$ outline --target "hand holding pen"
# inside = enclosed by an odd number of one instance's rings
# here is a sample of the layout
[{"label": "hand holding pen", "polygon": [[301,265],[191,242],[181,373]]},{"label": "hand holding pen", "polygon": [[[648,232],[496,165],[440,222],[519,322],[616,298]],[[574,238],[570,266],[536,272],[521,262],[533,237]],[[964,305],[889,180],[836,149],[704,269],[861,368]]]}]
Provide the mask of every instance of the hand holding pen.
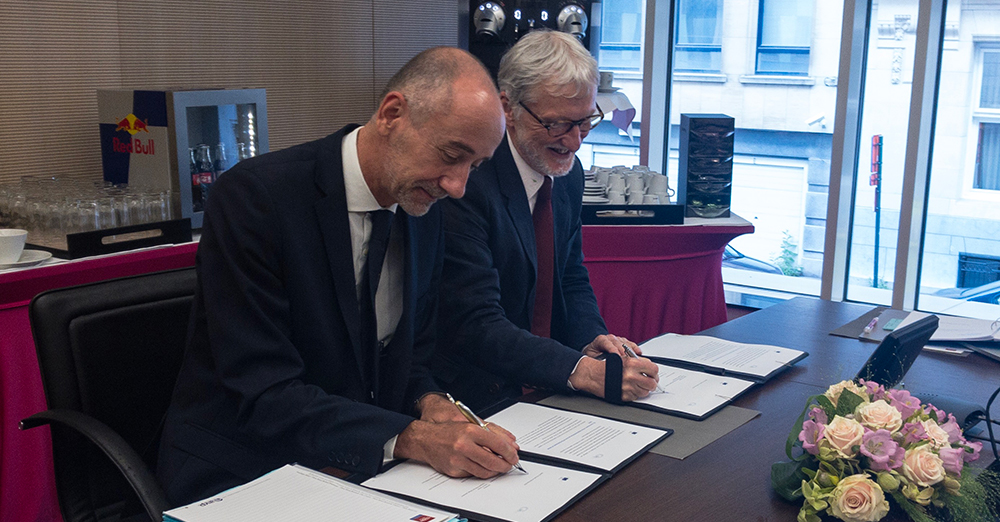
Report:
[{"label": "hand holding pen", "polygon": [[[635,351],[626,344],[623,343],[622,345],[628,358],[639,358]],[[665,390],[657,384],[653,391],[660,393],[663,393]],[[641,375],[648,378],[652,378],[651,376],[641,371]]]},{"label": "hand holding pen", "polygon": [[[485,422],[460,401],[456,401],[452,399],[453,402],[462,414],[469,422],[477,425],[481,428],[487,431],[491,431]],[[524,473],[529,473],[519,464],[514,462],[513,467]],[[501,456],[497,454],[498,457],[502,458]]]}]

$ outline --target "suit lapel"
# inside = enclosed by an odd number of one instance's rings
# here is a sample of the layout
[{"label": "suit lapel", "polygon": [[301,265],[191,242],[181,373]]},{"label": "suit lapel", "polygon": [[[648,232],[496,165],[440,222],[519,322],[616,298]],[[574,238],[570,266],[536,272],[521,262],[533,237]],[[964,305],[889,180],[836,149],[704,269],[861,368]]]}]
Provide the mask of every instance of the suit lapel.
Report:
[{"label": "suit lapel", "polygon": [[371,378],[363,366],[365,356],[360,329],[360,315],[354,276],[354,266],[343,173],[343,164],[341,154],[342,138],[354,128],[349,126],[336,133],[330,138],[320,154],[316,169],[316,184],[323,195],[314,205],[326,251],[340,311],[350,336],[358,370],[367,389],[371,389]]},{"label": "suit lapel", "polygon": [[500,190],[506,203],[507,211],[517,231],[522,246],[532,266],[534,274],[537,264],[537,255],[533,221],[524,186],[515,162],[512,155],[508,139],[506,136],[497,149],[492,161]]}]

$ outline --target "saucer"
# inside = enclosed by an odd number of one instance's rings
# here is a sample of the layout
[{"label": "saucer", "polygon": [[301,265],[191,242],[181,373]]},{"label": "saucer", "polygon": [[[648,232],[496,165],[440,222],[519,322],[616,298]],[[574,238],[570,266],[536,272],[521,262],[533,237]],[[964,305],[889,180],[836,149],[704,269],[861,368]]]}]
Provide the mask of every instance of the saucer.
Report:
[{"label": "saucer", "polygon": [[584,195],[581,201],[586,204],[603,204],[609,202],[609,198],[605,197],[590,196]]},{"label": "saucer", "polygon": [[45,251],[25,249],[23,250],[19,260],[12,263],[0,264],[0,268],[26,267],[35,265],[52,257],[52,253]]},{"label": "saucer", "polygon": [[621,89],[619,88],[621,87],[612,87],[608,88],[599,88],[598,91],[600,93],[612,93],[616,92]]}]

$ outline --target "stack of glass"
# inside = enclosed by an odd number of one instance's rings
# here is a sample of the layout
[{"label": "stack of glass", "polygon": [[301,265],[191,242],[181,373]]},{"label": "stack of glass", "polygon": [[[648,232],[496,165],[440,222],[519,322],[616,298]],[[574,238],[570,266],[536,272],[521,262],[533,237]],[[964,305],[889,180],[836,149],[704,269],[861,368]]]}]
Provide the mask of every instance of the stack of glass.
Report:
[{"label": "stack of glass", "polygon": [[70,234],[164,221],[173,219],[173,195],[171,190],[154,190],[108,183],[40,176],[23,176],[18,182],[0,185],[0,227],[24,229],[28,231],[28,243],[63,250],[67,249],[66,235]]}]

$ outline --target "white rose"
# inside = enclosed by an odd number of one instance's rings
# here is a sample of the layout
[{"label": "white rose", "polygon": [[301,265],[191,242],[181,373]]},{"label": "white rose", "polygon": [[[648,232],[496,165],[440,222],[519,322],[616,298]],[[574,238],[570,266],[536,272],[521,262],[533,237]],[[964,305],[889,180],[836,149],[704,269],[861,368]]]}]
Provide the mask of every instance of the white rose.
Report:
[{"label": "white rose", "polygon": [[857,395],[866,402],[870,401],[865,387],[859,385],[849,380],[845,380],[831,386],[828,389],[824,394],[832,403],[836,407],[842,390],[846,389]]},{"label": "white rose", "polygon": [[885,429],[892,433],[896,432],[902,425],[902,419],[900,411],[882,399],[869,403],[863,403],[859,405],[855,412],[855,419],[865,426],[874,431],[880,429]]},{"label": "white rose", "polygon": [[931,445],[936,449],[949,446],[949,434],[943,429],[934,420],[928,419],[927,420],[921,421],[921,423],[929,439]]},{"label": "white rose", "polygon": [[912,482],[923,487],[931,486],[943,480],[945,476],[945,471],[942,459],[934,453],[931,445],[922,445],[913,449],[906,451],[902,468],[903,475]]},{"label": "white rose", "polygon": [[864,474],[847,476],[840,481],[832,493],[829,510],[830,514],[842,520],[850,522],[874,522],[883,518],[889,512],[889,505],[880,486],[871,480]]},{"label": "white rose", "polygon": [[836,416],[826,427],[822,440],[826,440],[837,452],[841,457],[848,458],[854,457],[857,453],[856,446],[860,446],[864,432],[864,427],[857,421],[840,416]]}]

